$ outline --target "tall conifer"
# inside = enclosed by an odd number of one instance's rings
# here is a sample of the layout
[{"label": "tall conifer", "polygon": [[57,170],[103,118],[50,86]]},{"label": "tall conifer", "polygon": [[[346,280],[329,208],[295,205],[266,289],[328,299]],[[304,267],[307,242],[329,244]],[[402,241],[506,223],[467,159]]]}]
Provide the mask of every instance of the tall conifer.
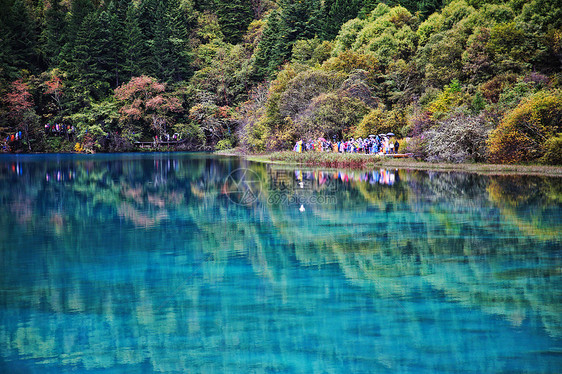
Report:
[{"label": "tall conifer", "polygon": [[45,23],[42,34],[43,46],[43,52],[48,63],[53,67],[59,64],[60,60],[60,54],[64,45],[68,40],[68,36],[65,30],[67,29],[64,9],[61,6],[59,0],[51,0],[48,7],[45,12]]},{"label": "tall conifer", "polygon": [[270,77],[282,61],[281,56],[275,49],[279,38],[280,16],[279,11],[275,9],[269,16],[267,20],[267,25],[263,33],[262,39],[259,44],[255,56],[254,66],[255,70],[255,75],[254,79],[258,81]]},{"label": "tall conifer", "polygon": [[[107,82],[107,56],[103,54],[107,41],[107,36],[100,26],[100,20],[97,14],[94,12],[87,15],[84,19],[75,39],[71,60],[69,64],[69,72],[74,83],[74,92],[77,97],[100,99],[108,92],[109,86]],[[103,21],[106,17],[106,13],[102,12],[101,17]]]},{"label": "tall conifer", "polygon": [[23,0],[15,0],[8,12],[8,16],[5,21],[5,26],[7,33],[7,42],[10,46],[11,53],[10,57],[11,61],[11,65],[19,69],[26,69],[30,71],[36,70],[39,66],[39,58],[38,39],[36,31],[37,27],[36,23],[31,14],[30,10]]},{"label": "tall conifer", "polygon": [[253,17],[253,13],[250,0],[217,0],[217,14],[221,28],[225,38],[225,41],[234,44],[241,42],[242,37]]},{"label": "tall conifer", "polygon": [[146,62],[146,53],[147,49],[145,47],[146,43],[139,24],[137,9],[134,4],[130,3],[128,7],[125,20],[124,31],[124,49],[123,72],[126,76],[127,81],[134,76],[139,76],[144,74],[148,74],[148,68]]},{"label": "tall conifer", "polygon": [[191,73],[190,68],[190,56],[188,42],[188,33],[182,20],[179,18],[180,12],[176,1],[171,0],[167,3],[161,2],[158,4],[154,15],[155,21],[152,29],[153,39],[149,41],[152,52],[151,64],[150,68],[154,76],[162,80],[171,81],[178,81],[188,79]]},{"label": "tall conifer", "polygon": [[337,35],[342,25],[349,20],[354,18],[358,15],[362,1],[360,0],[327,0],[323,2],[322,9],[322,38],[326,40],[333,40]]}]

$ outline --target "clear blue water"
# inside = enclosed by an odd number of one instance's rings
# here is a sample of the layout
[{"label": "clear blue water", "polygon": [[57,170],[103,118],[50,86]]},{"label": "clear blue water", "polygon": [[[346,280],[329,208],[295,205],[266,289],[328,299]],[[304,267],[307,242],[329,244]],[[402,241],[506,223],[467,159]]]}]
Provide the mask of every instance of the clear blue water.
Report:
[{"label": "clear blue water", "polygon": [[562,373],[562,179],[524,176],[479,176],[471,174],[397,170],[345,171],[310,169],[296,170],[201,154],[128,154],[87,156],[63,155],[0,156],[0,373],[104,372],[223,373]]}]

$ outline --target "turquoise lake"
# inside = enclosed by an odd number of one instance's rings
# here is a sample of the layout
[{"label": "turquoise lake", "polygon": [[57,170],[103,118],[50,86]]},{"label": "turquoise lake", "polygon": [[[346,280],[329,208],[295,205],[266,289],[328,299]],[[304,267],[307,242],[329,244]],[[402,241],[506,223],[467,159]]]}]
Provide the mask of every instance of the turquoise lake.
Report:
[{"label": "turquoise lake", "polygon": [[562,178],[523,176],[484,176],[472,174],[380,169],[365,171],[300,169],[246,162],[234,157],[181,153],[107,155],[0,155],[0,373],[443,373],[562,373]]}]

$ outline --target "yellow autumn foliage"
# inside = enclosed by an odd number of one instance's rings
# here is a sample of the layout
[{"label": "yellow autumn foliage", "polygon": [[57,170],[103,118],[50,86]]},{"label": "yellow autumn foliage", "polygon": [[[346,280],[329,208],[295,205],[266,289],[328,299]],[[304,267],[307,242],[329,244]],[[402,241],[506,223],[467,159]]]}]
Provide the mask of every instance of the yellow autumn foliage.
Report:
[{"label": "yellow autumn foliage", "polygon": [[549,140],[562,132],[562,93],[558,91],[540,91],[522,102],[514,109],[505,116],[500,124],[491,134],[488,141],[490,156],[490,161],[500,163],[517,163],[538,161],[546,152],[546,145]]}]

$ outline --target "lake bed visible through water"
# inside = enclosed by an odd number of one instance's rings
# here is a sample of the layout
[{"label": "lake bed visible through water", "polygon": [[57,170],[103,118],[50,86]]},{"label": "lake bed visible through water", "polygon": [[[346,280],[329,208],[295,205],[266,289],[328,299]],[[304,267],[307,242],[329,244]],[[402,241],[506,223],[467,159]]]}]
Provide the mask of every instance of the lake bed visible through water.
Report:
[{"label": "lake bed visible through water", "polygon": [[463,173],[379,169],[358,171],[283,167],[245,161],[235,157],[182,153],[153,153],[147,154],[75,155],[0,155],[0,372],[13,373],[105,372],[220,373],[559,373],[562,366],[562,178],[527,176],[486,176]]}]

